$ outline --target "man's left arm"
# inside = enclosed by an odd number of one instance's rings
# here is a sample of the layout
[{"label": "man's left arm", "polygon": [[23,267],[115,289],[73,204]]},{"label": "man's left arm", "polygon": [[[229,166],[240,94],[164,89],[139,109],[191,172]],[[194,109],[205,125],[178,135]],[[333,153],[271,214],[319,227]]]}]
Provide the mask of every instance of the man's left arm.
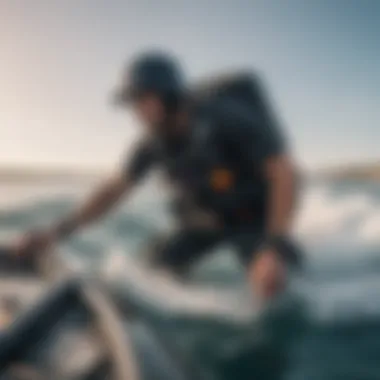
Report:
[{"label": "man's left arm", "polygon": [[245,154],[247,159],[251,159],[252,166],[259,170],[266,184],[266,188],[267,194],[266,198],[265,233],[263,242],[264,244],[261,253],[267,257],[271,257],[272,253],[278,254],[282,257],[286,257],[291,262],[297,263],[299,259],[297,253],[297,248],[290,235],[296,203],[296,198],[298,191],[298,177],[294,163],[290,153],[288,145],[283,135],[283,131],[279,130],[277,126],[272,124],[253,120],[246,120],[245,128],[240,129],[246,137],[244,145],[246,149]]},{"label": "man's left arm", "polygon": [[267,223],[266,228],[268,236],[284,236],[288,235],[292,226],[293,213],[295,204],[296,186],[296,170],[292,158],[286,153],[269,156],[263,161],[263,171],[268,184],[268,194]]},{"label": "man's left arm", "polygon": [[266,233],[269,239],[279,237],[286,237],[290,231],[293,218],[297,186],[297,176],[295,166],[291,155],[290,150],[282,130],[279,129],[277,125],[274,125],[267,119],[261,122],[256,120],[251,120],[251,128],[248,120],[246,128],[252,130],[252,134],[250,144],[252,151],[252,161],[259,169],[266,184],[267,191],[266,224]]},{"label": "man's left arm", "polygon": [[241,108],[240,112],[236,109],[229,112],[228,124],[230,125],[229,132],[229,140],[233,145],[241,160],[252,164],[252,176],[259,171],[266,184],[268,193],[267,198],[266,233],[269,238],[279,236],[287,235],[290,231],[295,202],[297,187],[297,175],[294,163],[289,151],[287,142],[283,135],[283,131],[278,128],[277,124],[271,123],[269,119],[260,117],[242,109]]}]

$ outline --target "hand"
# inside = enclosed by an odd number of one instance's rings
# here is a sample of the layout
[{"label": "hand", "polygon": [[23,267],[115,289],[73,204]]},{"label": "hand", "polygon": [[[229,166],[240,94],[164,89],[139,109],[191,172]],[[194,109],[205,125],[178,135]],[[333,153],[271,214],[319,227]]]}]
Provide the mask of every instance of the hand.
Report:
[{"label": "hand", "polygon": [[262,299],[268,299],[273,297],[280,293],[285,288],[286,280],[286,266],[284,262],[273,248],[265,248],[255,254],[255,258],[249,270],[249,279],[253,287],[254,292]]},{"label": "hand", "polygon": [[36,232],[31,232],[27,234],[18,242],[16,244],[13,250],[15,254],[22,257],[31,256],[42,253],[53,246],[55,242],[55,236],[53,232],[47,231],[38,231]]}]

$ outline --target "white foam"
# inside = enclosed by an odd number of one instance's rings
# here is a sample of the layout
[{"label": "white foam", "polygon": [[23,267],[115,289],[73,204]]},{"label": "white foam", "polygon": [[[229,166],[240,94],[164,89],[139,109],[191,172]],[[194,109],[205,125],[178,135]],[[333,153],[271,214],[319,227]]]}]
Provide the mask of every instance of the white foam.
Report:
[{"label": "white foam", "polygon": [[[236,320],[240,322],[248,322],[252,317],[252,309],[246,301],[247,308],[243,307],[236,292],[222,291],[216,288],[192,285],[182,285],[166,272],[161,272],[156,270],[152,271],[139,264],[136,260],[122,252],[114,251],[109,257],[103,268],[102,274],[106,276],[111,283],[120,285],[129,289],[138,297],[142,297],[146,301],[158,308],[162,308],[166,312],[183,313],[190,315],[216,316],[222,319]],[[243,293],[239,296],[244,296]]]},{"label": "white foam", "polygon": [[[363,192],[339,196],[330,194],[327,187],[321,187],[310,190],[306,193],[301,206],[296,224],[295,232],[301,237],[310,241],[332,240],[337,241],[344,239],[344,241],[355,241],[365,243],[375,240],[380,241],[380,209],[376,207],[375,200]],[[351,221],[355,221],[358,227],[354,230],[347,230]]]},{"label": "white foam", "polygon": [[375,243],[380,243],[380,208],[378,207],[372,210],[367,217],[362,222],[358,230],[358,235],[363,241]]}]

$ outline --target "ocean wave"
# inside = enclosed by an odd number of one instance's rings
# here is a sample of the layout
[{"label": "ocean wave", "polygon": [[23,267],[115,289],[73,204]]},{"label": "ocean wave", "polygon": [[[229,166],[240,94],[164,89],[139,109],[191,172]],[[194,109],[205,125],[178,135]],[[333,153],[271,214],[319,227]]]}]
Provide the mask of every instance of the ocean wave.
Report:
[{"label": "ocean wave", "polygon": [[324,240],[326,243],[333,244],[341,243],[343,247],[354,243],[369,244],[373,244],[380,243],[380,216],[379,197],[380,193],[375,196],[374,194],[358,189],[354,192],[351,190],[346,192],[342,191],[338,194],[331,189],[331,186],[325,185],[309,189],[304,196],[300,206],[295,231],[299,236],[310,244],[314,244]]}]

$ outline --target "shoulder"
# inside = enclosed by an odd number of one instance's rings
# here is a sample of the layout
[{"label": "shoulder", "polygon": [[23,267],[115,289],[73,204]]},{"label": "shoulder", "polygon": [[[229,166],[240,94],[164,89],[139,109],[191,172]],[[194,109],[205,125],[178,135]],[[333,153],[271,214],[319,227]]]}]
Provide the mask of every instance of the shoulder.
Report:
[{"label": "shoulder", "polygon": [[197,122],[206,122],[214,126],[216,131],[222,133],[227,132],[232,128],[248,124],[252,126],[256,125],[259,121],[253,109],[233,98],[229,97],[217,97],[203,102],[197,105],[196,111],[194,113],[194,120]]},{"label": "shoulder", "polygon": [[224,98],[216,99],[210,106],[209,111],[211,120],[216,127],[216,133],[225,139],[230,140],[239,139],[242,137],[251,137],[257,134],[264,126],[259,116],[254,108],[233,98],[226,97]]},{"label": "shoulder", "polygon": [[263,89],[261,77],[254,71],[250,70],[248,71],[243,71],[229,72],[204,79],[195,84],[192,90],[192,98],[209,110],[213,110],[214,113],[225,115],[225,112],[229,112],[230,115],[240,117],[242,112],[241,108],[252,109],[257,108],[262,101]]}]

